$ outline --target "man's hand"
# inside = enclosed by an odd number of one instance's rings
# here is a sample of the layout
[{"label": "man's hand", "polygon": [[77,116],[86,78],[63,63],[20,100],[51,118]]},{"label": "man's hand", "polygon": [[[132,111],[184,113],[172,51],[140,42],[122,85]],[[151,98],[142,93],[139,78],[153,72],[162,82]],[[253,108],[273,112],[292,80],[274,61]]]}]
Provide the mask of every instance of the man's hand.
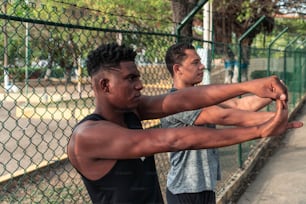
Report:
[{"label": "man's hand", "polygon": [[276,105],[277,107],[275,116],[270,120],[260,126],[261,130],[261,135],[262,137],[275,136],[280,135],[286,132],[286,130],[293,128],[299,128],[303,126],[303,122],[295,121],[288,123],[288,108],[286,102],[278,99],[276,101]]},{"label": "man's hand", "polygon": [[270,98],[276,100],[288,101],[288,93],[287,88],[283,82],[276,76],[269,76],[271,77],[267,77],[250,81],[249,82],[248,86],[250,86],[253,91],[253,93],[260,97],[265,98]]}]

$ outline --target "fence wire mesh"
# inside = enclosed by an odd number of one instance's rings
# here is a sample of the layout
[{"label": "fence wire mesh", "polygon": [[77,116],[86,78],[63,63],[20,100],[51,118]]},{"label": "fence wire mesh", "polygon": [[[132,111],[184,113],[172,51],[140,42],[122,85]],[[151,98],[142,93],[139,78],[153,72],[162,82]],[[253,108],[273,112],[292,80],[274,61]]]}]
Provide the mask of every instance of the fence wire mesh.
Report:
[{"label": "fence wire mesh", "polygon": [[[85,66],[85,60],[88,52],[101,43],[116,42],[125,43],[134,46],[138,53],[136,60],[144,86],[143,94],[152,95],[166,93],[172,85],[170,76],[165,67],[164,60],[165,50],[176,41],[177,36],[171,34],[174,26],[172,22],[157,22],[140,19],[141,24],[130,24],[130,19],[123,17],[119,18],[96,11],[64,4],[42,5],[44,4],[9,1],[1,1],[0,23],[3,31],[0,35],[0,58],[1,62],[0,81],[0,113],[1,121],[0,132],[1,138],[0,147],[0,203],[90,203],[89,198],[80,177],[67,160],[66,147],[73,127],[80,119],[92,111],[94,106],[93,94]],[[276,49],[272,51],[270,71],[284,79],[294,100],[290,104],[292,109],[305,93],[305,47],[294,48],[289,46],[286,52]],[[238,150],[237,145],[220,149],[222,172],[222,178],[217,188],[222,189],[228,179],[239,166],[237,154]],[[267,74],[267,48],[250,48],[251,55],[247,75],[250,80]],[[213,64],[210,74],[212,83],[224,83],[225,77],[224,60],[221,52],[216,52],[213,58]],[[165,193],[165,185],[169,164],[167,153],[155,155],[162,189]],[[244,161],[257,141],[242,144]],[[159,121],[143,121],[144,128],[158,128]],[[231,46],[236,55],[238,44],[225,45],[223,47]],[[203,43],[199,39],[195,45]],[[217,47],[217,43],[212,44]]]}]

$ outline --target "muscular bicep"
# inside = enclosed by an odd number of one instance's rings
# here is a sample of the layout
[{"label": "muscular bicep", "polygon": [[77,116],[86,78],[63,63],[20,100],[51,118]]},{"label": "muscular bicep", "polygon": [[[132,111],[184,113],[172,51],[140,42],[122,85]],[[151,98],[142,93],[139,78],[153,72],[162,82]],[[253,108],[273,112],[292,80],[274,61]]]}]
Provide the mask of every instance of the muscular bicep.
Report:
[{"label": "muscular bicep", "polygon": [[78,150],[77,154],[81,156],[85,156],[92,159],[121,159],[136,158],[151,155],[158,152],[165,151],[165,146],[162,142],[162,138],[157,134],[153,133],[154,131],[150,130],[146,130],[128,129],[106,121],[91,121],[83,124],[78,128],[74,134],[76,146]]}]

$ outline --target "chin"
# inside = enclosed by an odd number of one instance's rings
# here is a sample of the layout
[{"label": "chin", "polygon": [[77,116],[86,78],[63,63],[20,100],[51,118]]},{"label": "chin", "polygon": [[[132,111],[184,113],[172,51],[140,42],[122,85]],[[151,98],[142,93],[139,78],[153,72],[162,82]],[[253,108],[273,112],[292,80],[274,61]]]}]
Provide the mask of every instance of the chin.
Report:
[{"label": "chin", "polygon": [[137,108],[139,104],[139,102],[135,103],[133,103],[129,104],[126,108],[128,110],[133,110]]},{"label": "chin", "polygon": [[202,77],[201,79],[194,81],[194,83],[192,84],[196,85],[202,82]]}]

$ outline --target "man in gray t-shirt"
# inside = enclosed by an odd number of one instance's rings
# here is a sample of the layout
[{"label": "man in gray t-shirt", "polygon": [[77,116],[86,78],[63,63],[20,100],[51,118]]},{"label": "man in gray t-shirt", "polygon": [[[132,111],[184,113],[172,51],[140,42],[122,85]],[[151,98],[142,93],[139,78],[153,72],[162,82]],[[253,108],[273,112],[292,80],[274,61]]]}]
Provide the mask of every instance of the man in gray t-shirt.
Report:
[{"label": "man in gray t-shirt", "polygon": [[[170,153],[170,169],[167,180],[167,200],[168,204],[177,204],[186,203],[199,204],[216,203],[215,187],[217,182],[220,178],[220,170],[218,153],[217,149],[204,149],[202,150],[187,150]],[[266,112],[253,112],[260,109],[270,103],[272,99],[260,98],[256,96],[248,96],[240,99],[236,98],[224,102],[218,105],[197,110],[178,113],[161,119],[162,127],[177,127],[192,126],[215,127],[210,124],[247,126],[251,126],[262,123],[264,118],[269,118]],[[184,43],[172,45],[168,50],[165,58],[168,70],[173,78],[173,85],[172,92],[181,89],[191,87],[201,82],[203,77],[203,72],[204,66],[194,47],[190,44]]]},{"label": "man in gray t-shirt", "polygon": [[[174,152],[170,152],[170,162],[171,166],[168,174],[167,181],[167,186],[168,190],[174,194],[180,194],[190,192],[200,192],[214,189],[216,185],[217,180],[219,180],[221,175],[220,170],[219,160],[218,149],[211,148],[213,149],[193,150]],[[189,126],[194,125],[194,123],[201,112],[201,110],[195,110],[193,111],[188,111],[175,114],[161,119],[162,127],[176,127]],[[204,125],[210,127],[214,127],[211,125]]]}]

